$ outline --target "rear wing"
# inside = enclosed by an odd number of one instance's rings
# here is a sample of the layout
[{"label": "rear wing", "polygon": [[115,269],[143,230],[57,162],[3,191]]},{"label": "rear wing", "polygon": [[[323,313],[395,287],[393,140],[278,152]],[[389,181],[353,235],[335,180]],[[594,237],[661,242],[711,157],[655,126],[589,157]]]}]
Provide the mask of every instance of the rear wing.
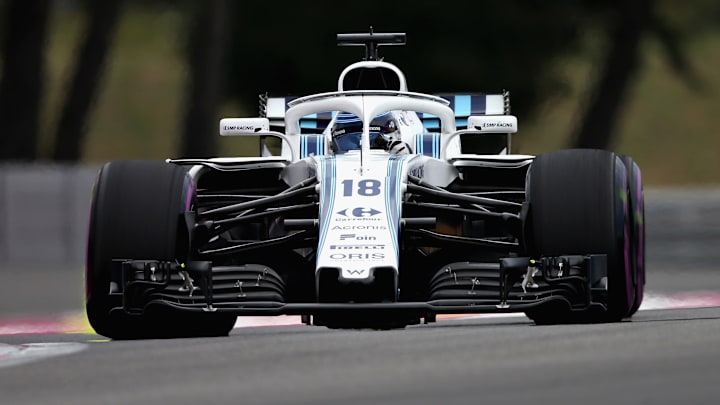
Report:
[{"label": "rear wing", "polygon": [[[468,125],[468,117],[472,116],[495,115],[507,115],[511,113],[510,108],[510,94],[507,90],[500,94],[467,93],[463,94],[435,94],[451,103],[448,105],[455,112],[456,126],[458,130],[467,129]],[[421,113],[417,113],[422,121],[425,128],[430,132],[435,132],[439,130],[440,124],[439,119],[430,114]]]},{"label": "rear wing", "polygon": [[[270,129],[282,132],[285,126],[285,113],[289,107],[288,104],[299,97],[292,96],[280,97],[270,97],[266,94],[259,95],[259,116],[269,118]],[[321,133],[329,124],[335,114],[334,112],[322,112],[313,114],[303,117],[300,121],[300,126],[305,133]]]},{"label": "rear wing", "polygon": [[[507,90],[500,94],[467,93],[461,94],[444,93],[435,95],[448,101],[451,109],[455,112],[457,130],[466,129],[468,124],[467,120],[469,116],[490,115],[507,115],[511,113],[510,106],[510,94]],[[290,96],[282,97],[270,97],[266,94],[260,94],[259,99],[259,116],[268,118],[270,123],[270,129],[282,132],[285,125],[284,119],[289,103],[299,97]],[[335,112],[322,112],[303,117],[300,121],[300,125],[304,133],[322,133],[334,116]],[[439,131],[440,125],[439,119],[435,115],[417,112],[418,116],[422,121],[425,128],[430,132]]]}]

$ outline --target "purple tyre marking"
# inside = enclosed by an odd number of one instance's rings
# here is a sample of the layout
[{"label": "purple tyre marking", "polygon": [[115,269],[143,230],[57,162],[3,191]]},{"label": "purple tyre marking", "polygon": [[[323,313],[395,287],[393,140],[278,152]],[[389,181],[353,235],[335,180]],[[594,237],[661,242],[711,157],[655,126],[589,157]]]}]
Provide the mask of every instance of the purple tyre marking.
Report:
[{"label": "purple tyre marking", "polygon": [[629,197],[627,179],[627,173],[625,172],[622,176],[622,189],[625,196],[623,203],[623,218],[624,216],[623,224],[623,255],[626,292],[626,301],[628,305],[628,309],[632,307],[634,300],[632,277],[630,273],[630,254],[629,221],[630,217],[629,208]]},{"label": "purple tyre marking", "polygon": [[193,201],[193,197],[195,193],[195,188],[194,184],[192,180],[189,176],[186,176],[186,181],[187,185],[184,187],[186,190],[187,196],[186,194],[185,211],[189,211]]},{"label": "purple tyre marking", "polygon": [[636,308],[639,307],[643,299],[644,293],[645,273],[644,264],[645,266],[644,257],[645,244],[644,237],[644,197],[642,191],[642,176],[638,166],[634,165],[633,169],[636,181],[635,187],[636,203],[635,211],[636,237],[636,291],[635,302]]}]

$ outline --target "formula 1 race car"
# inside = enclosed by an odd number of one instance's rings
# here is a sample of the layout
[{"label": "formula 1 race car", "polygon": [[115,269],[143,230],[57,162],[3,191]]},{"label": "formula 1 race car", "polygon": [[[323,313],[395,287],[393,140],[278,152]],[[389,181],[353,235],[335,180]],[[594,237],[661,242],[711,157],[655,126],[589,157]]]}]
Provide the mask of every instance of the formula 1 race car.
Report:
[{"label": "formula 1 race car", "polygon": [[642,302],[645,278],[643,189],[639,166],[629,157],[602,150],[559,150],[535,156],[511,154],[511,134],[517,131],[517,118],[510,114],[509,94],[424,94],[409,91],[402,70],[378,57],[378,46],[405,44],[405,33],[338,34],[339,45],[365,46],[365,59],[342,70],[336,91],[297,98],[260,96],[261,117],[222,119],[218,128],[221,136],[256,136],[260,141],[260,157],[120,161],[104,164],[95,183],[89,226],[86,277],[86,311],[95,332],[115,339],[228,335],[240,315],[299,315],[304,323],[335,328],[397,328],[435,321],[437,314],[523,312],[537,324],[619,321],[634,314]]}]

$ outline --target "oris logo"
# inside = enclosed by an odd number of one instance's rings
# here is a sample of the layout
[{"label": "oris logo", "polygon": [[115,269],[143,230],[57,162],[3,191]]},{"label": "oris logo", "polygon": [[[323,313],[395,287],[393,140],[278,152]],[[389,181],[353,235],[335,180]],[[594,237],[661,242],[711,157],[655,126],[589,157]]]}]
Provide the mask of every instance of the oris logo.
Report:
[{"label": "oris logo", "polygon": [[381,260],[385,259],[384,253],[332,253],[329,257],[334,260]]}]

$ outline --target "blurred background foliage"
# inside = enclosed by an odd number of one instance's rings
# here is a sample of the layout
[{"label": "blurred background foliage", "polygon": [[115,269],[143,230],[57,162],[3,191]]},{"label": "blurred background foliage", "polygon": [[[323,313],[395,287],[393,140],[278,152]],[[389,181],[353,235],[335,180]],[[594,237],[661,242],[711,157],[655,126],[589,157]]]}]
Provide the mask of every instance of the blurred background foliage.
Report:
[{"label": "blurred background foliage", "polygon": [[256,141],[246,138],[219,139],[216,121],[223,116],[256,116],[258,94],[293,95],[335,90],[339,71],[362,56],[362,48],[338,48],[335,43],[336,32],[366,32],[371,24],[377,32],[408,32],[406,47],[381,47],[381,55],[404,70],[411,90],[424,92],[511,91],[513,111],[520,118],[520,133],[514,137],[514,152],[533,154],[564,147],[599,147],[633,155],[642,167],[647,184],[720,184],[720,140],[717,135],[720,117],[720,3],[715,0],[578,0],[438,1],[416,0],[345,2],[319,0],[312,2],[254,2],[221,0],[0,0],[0,161],[52,161],[94,163],[108,160],[189,156],[252,155],[258,151]]}]

